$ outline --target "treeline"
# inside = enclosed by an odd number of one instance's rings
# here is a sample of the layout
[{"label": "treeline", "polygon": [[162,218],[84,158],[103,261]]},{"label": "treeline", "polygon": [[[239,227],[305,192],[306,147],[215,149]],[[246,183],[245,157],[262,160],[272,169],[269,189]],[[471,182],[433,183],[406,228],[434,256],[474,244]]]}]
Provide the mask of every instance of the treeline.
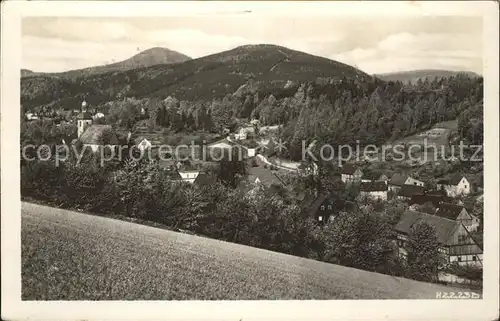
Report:
[{"label": "treeline", "polygon": [[181,100],[170,96],[163,100],[157,97],[129,98],[109,102],[98,107],[109,112],[108,123],[131,128],[140,120],[140,109],[147,110],[147,127],[152,128],[166,128],[176,132],[203,131],[220,133],[225,129],[234,129],[239,120],[259,119],[262,125],[273,125],[280,124],[284,126],[280,134],[282,139],[291,144],[284,155],[296,160],[300,154],[302,140],[317,140],[333,144],[354,144],[357,140],[362,144],[379,144],[402,137],[430,127],[438,122],[459,119],[463,137],[482,143],[482,119],[483,79],[460,74],[452,77],[432,80],[421,80],[412,85],[399,82],[385,82],[375,79],[363,82],[344,78],[335,83],[318,81],[293,85],[267,94],[251,90],[239,90],[234,94],[208,100],[191,101]]}]

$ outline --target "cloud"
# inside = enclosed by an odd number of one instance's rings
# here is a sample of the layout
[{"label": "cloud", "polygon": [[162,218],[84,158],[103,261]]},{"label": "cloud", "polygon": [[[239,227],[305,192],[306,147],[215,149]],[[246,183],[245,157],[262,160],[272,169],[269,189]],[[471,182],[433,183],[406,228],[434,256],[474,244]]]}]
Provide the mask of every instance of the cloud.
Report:
[{"label": "cloud", "polygon": [[482,55],[481,20],[461,17],[418,17],[401,19],[389,18],[382,20],[378,18],[363,19],[320,17],[264,17],[260,18],[245,16],[236,18],[219,17],[215,23],[214,17],[126,18],[27,18],[23,20],[23,67],[37,71],[61,71],[98,65],[126,59],[138,52],[153,47],[164,47],[181,52],[195,58],[234,48],[246,44],[271,43],[340,61],[357,67],[369,73],[374,73],[423,68],[455,68],[482,72]]},{"label": "cloud", "polygon": [[374,46],[367,48],[360,48],[332,55],[331,58],[348,64],[355,65],[369,73],[378,73],[419,69],[451,69],[469,70],[482,73],[482,40],[475,35],[446,33],[438,33],[434,34],[424,33],[415,34],[405,33],[397,33],[389,35]]}]

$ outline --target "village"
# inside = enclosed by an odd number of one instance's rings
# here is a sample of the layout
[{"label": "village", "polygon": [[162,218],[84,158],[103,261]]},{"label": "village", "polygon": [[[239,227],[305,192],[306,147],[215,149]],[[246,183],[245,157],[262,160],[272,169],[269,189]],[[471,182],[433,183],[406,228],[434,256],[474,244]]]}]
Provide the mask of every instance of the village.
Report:
[{"label": "village", "polygon": [[[321,226],[333,226],[338,215],[349,214],[348,206],[339,207],[330,195],[316,192],[309,194],[290,183],[290,177],[313,177],[318,175],[318,166],[313,162],[294,162],[278,157],[276,151],[281,144],[275,134],[280,126],[269,126],[260,128],[257,120],[238,127],[232,133],[226,129],[221,137],[190,150],[186,149],[166,159],[160,159],[159,151],[162,141],[161,134],[150,133],[146,128],[136,128],[135,132],[123,133],[119,135],[113,130],[113,126],[98,122],[105,114],[87,108],[87,102],[83,101],[80,110],[69,122],[76,122],[78,137],[72,141],[73,146],[77,142],[97,153],[104,147],[115,148],[123,144],[136,148],[142,155],[146,154],[164,170],[168,172],[171,180],[198,186],[210,186],[218,180],[214,170],[217,166],[217,162],[202,156],[202,151],[238,152],[247,169],[247,176],[237,184],[237,188],[243,197],[251,198],[258,189],[265,188],[276,193],[286,194],[300,204],[302,212],[311,217]],[[472,194],[477,195],[477,190],[465,176],[459,173],[435,178],[431,186],[407,173],[387,170],[363,170],[363,163],[347,162],[339,167],[332,178],[346,189],[354,189],[358,195],[353,205],[358,207],[364,202],[384,203],[393,200],[406,204],[407,208],[394,227],[394,241],[397,245],[399,256],[404,259],[407,254],[407,246],[412,226],[418,221],[422,221],[430,225],[435,229],[440,246],[440,250],[448,263],[463,266],[481,267],[483,258],[482,231],[482,221],[466,209],[462,200]],[[457,282],[470,282],[449,272],[442,275],[443,280]],[[26,114],[26,120],[34,119],[32,114]]]}]

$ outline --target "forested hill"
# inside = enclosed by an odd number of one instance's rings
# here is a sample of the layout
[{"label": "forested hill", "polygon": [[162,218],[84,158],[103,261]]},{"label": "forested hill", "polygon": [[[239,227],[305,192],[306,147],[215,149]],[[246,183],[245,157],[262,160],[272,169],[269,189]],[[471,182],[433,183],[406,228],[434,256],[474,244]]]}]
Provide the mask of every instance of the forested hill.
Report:
[{"label": "forested hill", "polygon": [[417,70],[398,72],[379,74],[374,75],[379,78],[386,81],[400,81],[406,83],[415,83],[420,80],[424,80],[426,79],[431,80],[438,79],[460,75],[466,75],[471,77],[475,77],[479,78],[481,76],[473,72],[465,71],[454,71],[446,70],[428,69],[426,70]]},{"label": "forested hill", "polygon": [[241,94],[260,92],[266,94],[284,90],[291,87],[297,88],[298,83],[307,81],[334,82],[343,79],[357,80],[362,82],[370,80],[372,77],[361,71],[339,62],[274,45],[248,45],[197,59],[186,61],[182,63],[158,65],[119,72],[110,72],[103,74],[77,77],[72,79],[47,77],[45,74],[21,78],[21,100],[24,108],[29,109],[44,105],[56,108],[72,109],[78,106],[83,96],[87,97],[94,106],[125,97],[134,97],[139,98],[152,97],[165,98],[172,95],[181,100],[201,100],[210,101],[214,98],[220,97],[237,92]]}]

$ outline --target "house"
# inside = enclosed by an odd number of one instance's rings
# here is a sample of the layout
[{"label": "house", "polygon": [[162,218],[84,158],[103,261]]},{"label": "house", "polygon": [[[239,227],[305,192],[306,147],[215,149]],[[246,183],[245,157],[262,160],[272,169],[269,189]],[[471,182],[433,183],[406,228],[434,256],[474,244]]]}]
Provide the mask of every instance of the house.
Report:
[{"label": "house", "polygon": [[247,138],[255,133],[255,131],[254,127],[239,127],[236,131],[235,135],[234,136],[236,140],[246,140]]},{"label": "house", "polygon": [[469,182],[466,177],[458,173],[446,178],[442,178],[437,181],[437,188],[445,191],[449,197],[454,197],[470,194],[471,190],[471,186]]},{"label": "house", "polygon": [[104,118],[105,116],[103,113],[99,112],[98,112],[93,116],[93,119],[97,119]]},{"label": "house", "polygon": [[447,203],[441,203],[437,211],[436,215],[443,217],[460,222],[465,226],[469,232],[474,232],[478,230],[479,224],[479,218],[469,213],[463,206]]},{"label": "house", "polygon": [[195,179],[193,184],[194,184],[201,187],[208,186],[208,187],[211,186],[217,182],[217,177],[215,174],[211,173],[201,172]]},{"label": "house", "polygon": [[333,223],[336,217],[343,211],[352,212],[357,207],[356,203],[332,197],[332,196],[325,193],[318,195],[310,194],[306,194],[304,198],[300,201],[302,213],[308,217],[313,217],[318,223],[323,224]]},{"label": "house", "polygon": [[423,205],[427,203],[431,203],[433,206],[437,208],[443,202],[447,202],[451,200],[450,198],[449,198],[445,195],[437,195],[425,193],[424,195],[420,194],[416,194],[412,195],[408,201],[409,206],[418,205]]},{"label": "house", "polygon": [[346,183],[351,182],[357,182],[361,181],[361,177],[363,176],[363,172],[358,168],[351,164],[344,164],[341,168],[341,178],[342,182]]},{"label": "house", "polygon": [[397,235],[397,243],[400,256],[404,258],[407,257],[408,242],[410,241],[412,227],[418,222],[424,222],[434,227],[438,241],[440,245],[440,252],[449,264],[455,262],[461,265],[469,265],[482,266],[482,261],[483,251],[476,241],[462,223],[454,220],[449,219],[439,216],[410,210],[403,213],[399,221],[394,228]]},{"label": "house", "polygon": [[91,114],[86,111],[87,102],[83,101],[81,111],[77,117],[77,130],[78,140],[82,143],[84,147],[90,147],[93,152],[97,152],[100,148],[105,147],[115,149],[119,144],[118,138],[115,132],[110,125],[102,125],[92,124],[93,120]]},{"label": "house", "polygon": [[85,129],[85,130],[79,138],[78,140],[81,141],[84,147],[90,147],[93,152],[97,152],[101,148],[106,147],[114,149],[118,146],[119,143],[116,134],[110,125],[92,125]]},{"label": "house", "polygon": [[37,113],[26,113],[25,115],[27,120],[31,121],[32,120],[36,120],[40,118],[38,116]]},{"label": "house", "polygon": [[142,152],[152,147],[152,143],[148,140],[146,138],[142,138],[137,144],[137,148]]},{"label": "house", "polygon": [[384,182],[361,182],[360,187],[360,196],[365,197],[371,198],[372,199],[387,200],[387,194],[388,188],[386,183]]},{"label": "house", "polygon": [[310,217],[314,217],[317,222],[321,224],[325,224],[330,222],[333,220],[335,213],[335,205],[332,198],[328,194],[323,194],[314,199],[314,200],[308,209]]},{"label": "house", "polygon": [[179,170],[179,175],[180,175],[182,180],[187,182],[190,183],[194,183],[194,182],[199,174],[200,174],[200,171],[198,170]]},{"label": "house", "polygon": [[268,187],[274,185],[285,186],[284,181],[278,176],[284,172],[280,171],[276,171],[258,166],[256,167],[252,167],[248,169],[248,181],[254,184],[261,184]]},{"label": "house", "polygon": [[244,159],[248,158],[248,148],[237,144],[231,141],[226,138],[209,144],[208,144],[206,149],[208,153],[209,159],[219,160],[223,158],[222,154],[223,155],[234,155],[234,151],[236,151],[239,158]]},{"label": "house", "polygon": [[424,182],[415,179],[408,175],[401,174],[399,173],[395,173],[391,178],[389,182],[388,181],[389,188],[392,192],[396,192],[396,193],[405,185],[424,186]]},{"label": "house", "polygon": [[397,193],[397,198],[403,200],[410,200],[413,196],[418,195],[424,195],[425,191],[424,187],[415,185],[403,185],[399,190],[398,195]]},{"label": "house", "polygon": [[246,180],[241,181],[238,187],[243,197],[252,197],[259,188],[265,188],[282,187],[286,188],[286,185],[283,181],[279,176],[279,172],[268,169],[260,166],[250,167],[248,170],[248,175]]}]

